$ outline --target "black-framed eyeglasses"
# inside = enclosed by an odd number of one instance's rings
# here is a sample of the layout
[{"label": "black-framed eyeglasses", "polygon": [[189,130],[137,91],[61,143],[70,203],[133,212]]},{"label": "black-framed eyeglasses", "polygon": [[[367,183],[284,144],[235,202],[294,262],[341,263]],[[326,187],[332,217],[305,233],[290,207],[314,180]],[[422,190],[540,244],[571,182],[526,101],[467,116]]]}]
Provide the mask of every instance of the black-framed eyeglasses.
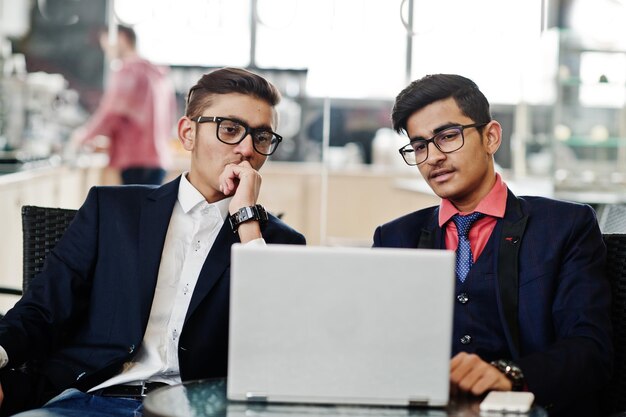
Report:
[{"label": "black-framed eyeglasses", "polygon": [[253,147],[256,152],[266,156],[273,154],[283,138],[274,132],[266,128],[252,128],[240,120],[223,117],[215,117],[199,116],[190,119],[198,123],[216,123],[216,137],[223,143],[230,145],[236,145],[242,142],[249,133],[252,138]]},{"label": "black-framed eyeglasses", "polygon": [[437,149],[443,153],[451,153],[460,149],[464,144],[464,129],[471,128],[479,128],[488,124],[489,122],[477,123],[449,127],[437,133],[431,139],[419,139],[421,138],[410,139],[410,143],[399,149],[399,152],[407,164],[413,166],[423,163],[428,157],[428,153],[429,143],[433,143]]}]

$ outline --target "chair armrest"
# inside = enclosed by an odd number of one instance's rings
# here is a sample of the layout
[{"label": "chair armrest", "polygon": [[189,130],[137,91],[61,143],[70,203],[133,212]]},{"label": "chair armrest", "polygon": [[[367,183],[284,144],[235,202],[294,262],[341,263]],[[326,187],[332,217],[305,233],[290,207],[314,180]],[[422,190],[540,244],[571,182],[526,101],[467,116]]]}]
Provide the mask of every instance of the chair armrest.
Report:
[{"label": "chair armrest", "polygon": [[0,287],[0,295],[12,295],[21,296],[23,293],[21,289],[10,288],[6,287]]}]

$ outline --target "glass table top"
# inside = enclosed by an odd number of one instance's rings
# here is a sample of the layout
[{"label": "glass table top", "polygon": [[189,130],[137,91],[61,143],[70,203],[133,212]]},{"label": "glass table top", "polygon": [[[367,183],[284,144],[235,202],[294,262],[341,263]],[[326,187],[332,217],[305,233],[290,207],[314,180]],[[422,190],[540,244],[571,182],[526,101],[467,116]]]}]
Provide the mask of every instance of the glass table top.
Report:
[{"label": "glass table top", "polygon": [[418,408],[373,406],[335,405],[309,404],[274,404],[237,402],[229,401],[226,397],[226,379],[211,379],[191,382],[159,389],[148,395],[144,401],[144,416],[149,417],[226,417],[269,417],[274,416],[287,417],[304,416],[308,417],[327,416],[348,416],[352,417],[367,416],[396,417],[410,416],[441,417],[455,416],[460,417],[485,416],[514,416],[547,417],[547,413],[541,407],[535,407],[527,414],[491,412],[487,414],[480,412],[479,407],[480,399],[466,397],[452,400],[446,408]]}]

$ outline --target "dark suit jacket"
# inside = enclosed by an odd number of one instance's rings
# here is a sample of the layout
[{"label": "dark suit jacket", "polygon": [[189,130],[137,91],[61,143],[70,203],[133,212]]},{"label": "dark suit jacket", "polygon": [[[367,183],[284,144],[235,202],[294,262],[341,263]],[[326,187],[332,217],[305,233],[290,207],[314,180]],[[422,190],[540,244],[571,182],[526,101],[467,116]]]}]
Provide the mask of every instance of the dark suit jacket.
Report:
[{"label": "dark suit jacket", "polygon": [[[606,249],[592,208],[585,205],[564,202],[538,197],[517,197],[509,191],[505,216],[494,229],[496,236],[497,279],[493,279],[499,310],[499,316],[506,335],[511,357],[522,369],[530,391],[534,392],[539,403],[558,413],[566,408],[573,410],[575,415],[590,412],[597,415],[597,393],[609,380],[612,364],[612,350],[610,316],[610,287],[604,272]],[[432,207],[406,215],[377,228],[374,235],[374,247],[429,248],[444,248],[444,230],[438,226],[438,207]]]},{"label": "dark suit jacket", "polygon": [[[87,389],[118,373],[123,363],[132,359],[142,342],[150,312],[165,238],[173,208],[177,200],[179,179],[157,188],[144,186],[94,187],[63,237],[47,258],[44,270],[34,279],[30,289],[0,323],[0,344],[8,353],[10,368],[34,358],[42,359],[42,372],[57,392],[71,386]],[[196,285],[180,336],[178,354],[182,380],[227,376],[230,256],[231,245],[239,240],[226,221],[205,261]],[[266,243],[305,244],[305,238],[272,215],[261,229]]]}]

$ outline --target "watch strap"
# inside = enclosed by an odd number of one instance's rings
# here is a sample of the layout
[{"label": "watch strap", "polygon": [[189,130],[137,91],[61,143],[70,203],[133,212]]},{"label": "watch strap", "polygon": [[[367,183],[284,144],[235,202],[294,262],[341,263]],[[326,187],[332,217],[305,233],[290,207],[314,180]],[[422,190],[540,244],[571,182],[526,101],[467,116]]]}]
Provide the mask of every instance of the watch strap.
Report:
[{"label": "watch strap", "polygon": [[236,212],[229,216],[229,221],[231,225],[233,232],[236,233],[240,225],[245,222],[253,220],[257,221],[262,224],[268,221],[268,216],[266,211],[262,205],[258,204],[252,206],[246,206],[241,208]]},{"label": "watch strap", "polygon": [[501,372],[511,381],[512,385],[512,391],[522,391],[525,386],[525,382],[523,373],[521,369],[513,362],[509,360],[499,359],[489,363]]}]

